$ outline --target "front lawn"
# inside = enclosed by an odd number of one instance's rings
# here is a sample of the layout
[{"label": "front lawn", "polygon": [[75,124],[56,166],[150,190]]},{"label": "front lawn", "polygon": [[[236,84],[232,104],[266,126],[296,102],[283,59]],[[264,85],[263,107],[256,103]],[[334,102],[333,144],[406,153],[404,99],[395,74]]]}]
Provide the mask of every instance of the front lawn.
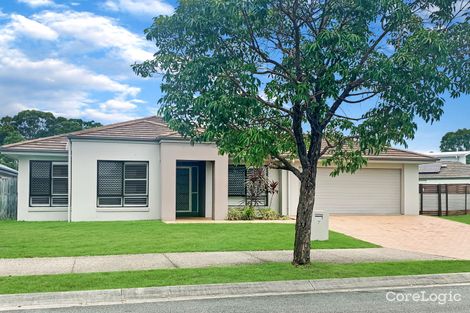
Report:
[{"label": "front lawn", "polygon": [[287,263],[267,263],[252,265],[246,265],[190,269],[168,269],[128,272],[118,272],[56,275],[32,276],[22,276],[0,277],[0,294],[86,290],[126,288],[183,285],[248,282],[337,278],[410,275],[442,273],[470,272],[470,261],[414,261],[409,262],[363,263],[349,264],[315,263],[309,266],[301,267],[295,267]]},{"label": "front lawn", "polygon": [[470,224],[470,215],[461,215],[459,216],[450,216],[442,217],[453,221],[464,223],[467,224]]},{"label": "front lawn", "polygon": [[[176,252],[213,251],[284,250],[293,249],[294,224],[257,224],[251,223],[241,224],[237,223],[215,224],[167,224],[157,221],[113,222],[27,222],[1,221],[0,226],[0,258],[41,257],[65,256],[101,255]],[[329,241],[323,242],[314,242],[312,247],[321,249],[332,248],[369,248],[378,246],[331,231]]]}]

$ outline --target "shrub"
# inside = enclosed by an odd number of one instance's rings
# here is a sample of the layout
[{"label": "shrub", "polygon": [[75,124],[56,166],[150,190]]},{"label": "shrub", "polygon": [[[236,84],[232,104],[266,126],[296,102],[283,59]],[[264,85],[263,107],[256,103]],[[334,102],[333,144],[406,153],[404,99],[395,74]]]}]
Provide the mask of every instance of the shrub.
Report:
[{"label": "shrub", "polygon": [[286,219],[275,211],[269,208],[258,208],[247,206],[242,208],[229,208],[228,213],[227,220],[252,220],[256,219],[263,220],[271,220]]},{"label": "shrub", "polygon": [[243,209],[239,208],[230,208],[228,211],[227,219],[230,220],[242,220],[243,213]]},{"label": "shrub", "polygon": [[254,220],[256,216],[256,213],[254,208],[250,206],[248,206],[243,209],[242,219],[247,220]]},{"label": "shrub", "polygon": [[265,220],[275,220],[279,219],[279,214],[275,211],[269,208],[261,208],[256,210],[256,219]]}]

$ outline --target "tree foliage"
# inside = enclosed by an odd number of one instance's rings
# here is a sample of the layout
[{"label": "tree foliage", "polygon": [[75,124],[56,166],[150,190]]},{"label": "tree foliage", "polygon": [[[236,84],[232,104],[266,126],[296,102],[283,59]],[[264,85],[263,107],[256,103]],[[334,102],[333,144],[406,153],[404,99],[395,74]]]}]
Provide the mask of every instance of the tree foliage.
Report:
[{"label": "tree foliage", "polygon": [[[445,152],[448,151],[470,151],[470,129],[463,128],[458,130],[454,132],[449,132],[444,135],[441,140],[440,146],[440,150]],[[470,156],[467,156],[467,164],[470,164]]]},{"label": "tree foliage", "polygon": [[[415,134],[417,117],[431,123],[441,117],[445,92],[454,98],[470,90],[468,2],[458,0],[183,0],[172,16],[158,16],[146,31],[147,39],[154,41],[157,49],[153,59],[133,66],[134,72],[145,77],[163,73],[161,112],[172,127],[194,141],[214,141],[223,153],[227,153],[237,161],[258,165],[271,158],[274,167],[292,171],[302,182],[297,216],[295,264],[308,263],[310,224],[314,201],[316,169],[319,160],[336,166],[334,173],[354,172],[367,163],[364,155],[380,153],[393,143],[405,145]],[[300,160],[301,168],[292,165],[294,158]]]},{"label": "tree foliage", "polygon": [[[56,135],[85,129],[95,127],[101,126],[101,124],[93,121],[84,121],[80,119],[69,119],[62,117],[55,117],[52,113],[33,110],[25,110],[11,117],[9,116],[5,116],[0,119],[0,146],[17,142]],[[0,163],[11,167],[16,168],[16,162],[4,155],[0,155]]]}]

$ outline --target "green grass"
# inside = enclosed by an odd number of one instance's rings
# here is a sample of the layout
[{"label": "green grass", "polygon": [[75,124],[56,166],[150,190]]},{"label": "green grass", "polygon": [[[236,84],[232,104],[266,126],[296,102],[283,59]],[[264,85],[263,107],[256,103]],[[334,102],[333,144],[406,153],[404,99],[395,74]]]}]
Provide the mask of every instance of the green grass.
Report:
[{"label": "green grass", "polygon": [[74,274],[33,276],[22,276],[0,277],[0,294],[84,290],[109,289],[143,287],[221,283],[292,280],[361,277],[410,275],[423,274],[463,272],[470,272],[470,261],[414,261],[407,262],[366,263],[346,264],[318,263],[304,267],[295,267],[287,263],[268,263],[253,265],[243,265],[227,267],[218,267],[191,269],[173,269],[125,272]]},{"label": "green grass", "polygon": [[[294,224],[264,224],[242,223],[208,224],[167,224],[157,221],[113,222],[30,222],[0,221],[0,258],[40,257],[125,254],[175,252],[214,251],[282,250],[293,249]],[[314,242],[312,247],[321,249],[332,248],[369,248],[378,246],[331,231],[329,241],[323,242]]]},{"label": "green grass", "polygon": [[459,216],[450,216],[442,217],[453,221],[464,223],[467,224],[470,224],[470,215],[461,215]]}]

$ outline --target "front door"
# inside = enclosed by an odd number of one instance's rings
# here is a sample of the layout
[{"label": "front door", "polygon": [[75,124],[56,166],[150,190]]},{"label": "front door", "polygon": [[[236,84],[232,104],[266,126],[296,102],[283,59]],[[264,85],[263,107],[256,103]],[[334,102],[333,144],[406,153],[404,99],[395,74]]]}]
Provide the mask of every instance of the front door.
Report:
[{"label": "front door", "polygon": [[203,194],[204,184],[204,162],[178,162],[179,164],[176,168],[176,216],[204,216],[204,198]]}]

